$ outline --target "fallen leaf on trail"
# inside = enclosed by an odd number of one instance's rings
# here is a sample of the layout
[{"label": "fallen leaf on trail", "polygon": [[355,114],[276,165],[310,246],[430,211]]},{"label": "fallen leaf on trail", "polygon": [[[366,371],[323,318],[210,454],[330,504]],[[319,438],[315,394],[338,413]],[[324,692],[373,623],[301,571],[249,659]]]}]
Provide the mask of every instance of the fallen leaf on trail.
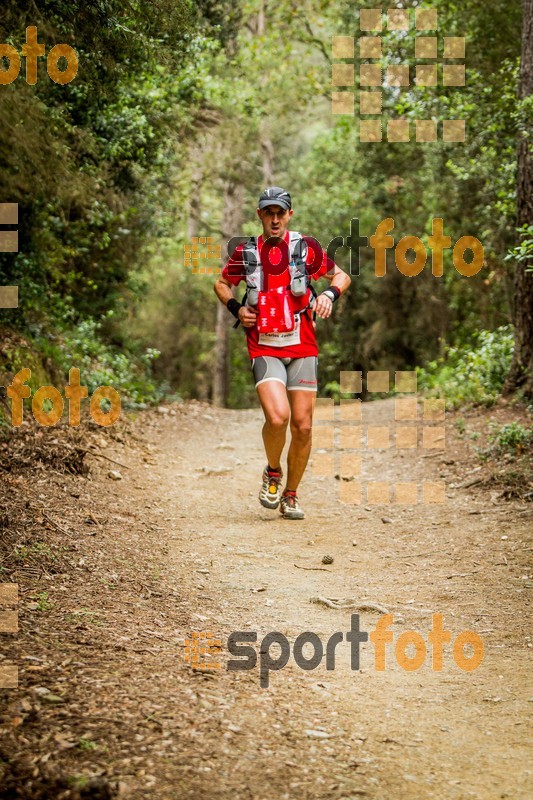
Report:
[{"label": "fallen leaf on trail", "polygon": [[232,467],[224,468],[212,468],[210,469],[206,467],[202,467],[200,471],[203,476],[218,475],[228,474],[226,473],[232,472],[233,468]]},{"label": "fallen leaf on trail", "polygon": [[58,750],[64,750],[72,748],[77,746],[77,742],[70,739],[66,736],[62,734],[55,734],[54,738],[57,744]]},{"label": "fallen leaf on trail", "polygon": [[333,738],[333,734],[330,734],[324,731],[311,729],[306,729],[305,734],[310,738],[317,738],[326,739]]},{"label": "fallen leaf on trail", "polygon": [[58,695],[51,693],[46,693],[41,698],[42,701],[51,705],[57,705],[65,703],[65,699]]}]

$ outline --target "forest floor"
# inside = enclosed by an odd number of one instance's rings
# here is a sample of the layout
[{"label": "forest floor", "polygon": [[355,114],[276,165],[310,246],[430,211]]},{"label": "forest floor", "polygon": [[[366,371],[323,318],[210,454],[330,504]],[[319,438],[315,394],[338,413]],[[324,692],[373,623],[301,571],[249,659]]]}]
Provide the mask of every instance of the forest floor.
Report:
[{"label": "forest floor", "polygon": [[[290,522],[260,506],[257,497],[263,466],[260,410],[219,410],[196,402],[141,413],[135,421],[124,419],[106,431],[82,420],[81,429],[47,429],[29,424],[11,434],[0,450],[0,539],[3,560],[0,581],[18,583],[19,632],[1,634],[4,677],[7,661],[19,666],[19,687],[0,691],[0,798],[93,798],[246,800],[327,798],[333,800],[529,798],[533,795],[531,760],[532,644],[528,622],[532,592],[533,506],[513,463],[480,462],[473,447],[484,444],[489,421],[525,420],[525,411],[507,405],[447,416],[445,450],[367,450],[363,455],[363,479],[379,481],[446,481],[445,503],[428,505],[353,505],[339,502],[340,479],[306,474],[300,492],[307,519]],[[475,631],[484,642],[484,661],[470,673],[456,666],[451,644],[445,644],[442,671],[433,671],[429,643],[425,663],[414,672],[399,666],[394,644],[404,631],[417,631],[426,641],[434,613],[441,613],[454,641],[463,630]],[[393,644],[386,644],[386,670],[375,670],[373,642],[362,643],[360,669],[352,671],[346,634],[353,610],[309,602],[317,596],[378,605],[393,613]],[[267,632],[281,632],[291,645],[288,665],[270,673],[268,687],[261,687],[259,669],[228,671],[227,638],[232,631],[257,631],[256,652]],[[293,659],[293,641],[305,630],[316,633],[324,645],[335,632],[344,632],[334,669],[301,670]],[[205,661],[222,669],[194,669],[185,660],[184,642],[192,632],[213,631],[223,647]],[[393,399],[364,404],[364,422],[386,426],[394,412]],[[360,611],[361,629],[371,633],[382,614],[370,608]]]}]

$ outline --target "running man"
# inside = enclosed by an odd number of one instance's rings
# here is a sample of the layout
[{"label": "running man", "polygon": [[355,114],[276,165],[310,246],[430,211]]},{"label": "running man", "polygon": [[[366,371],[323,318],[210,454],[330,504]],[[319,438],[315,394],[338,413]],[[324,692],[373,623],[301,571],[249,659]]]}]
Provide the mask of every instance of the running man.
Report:
[{"label": "running man", "polygon": [[[334,303],[349,286],[352,279],[321,251],[318,241],[287,229],[293,212],[290,194],[280,187],[268,187],[260,196],[257,211],[263,230],[263,234],[238,245],[214,286],[217,297],[241,323],[247,335],[247,344],[258,395],[265,418],[262,432],[267,461],[263,474],[259,500],[264,507],[275,510],[279,506],[284,519],[304,519],[304,513],[298,502],[297,491],[308,461],[311,449],[312,420],[317,388],[318,351],[313,314],[326,320],[331,314]],[[280,462],[290,422],[291,439],[287,460],[287,478],[285,488],[281,493],[282,470]],[[244,304],[233,298],[232,288],[242,280],[248,285]],[[317,297],[310,283],[324,277],[331,285]]]}]

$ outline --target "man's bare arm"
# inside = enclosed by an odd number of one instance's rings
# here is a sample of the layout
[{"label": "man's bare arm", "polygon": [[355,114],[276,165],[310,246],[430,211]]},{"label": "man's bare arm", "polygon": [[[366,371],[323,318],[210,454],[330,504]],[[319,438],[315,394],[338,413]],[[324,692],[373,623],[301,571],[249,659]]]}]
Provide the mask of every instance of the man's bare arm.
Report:
[{"label": "man's bare arm", "polygon": [[347,290],[351,283],[351,277],[335,264],[334,269],[325,274],[324,277],[336,288],[342,293]]},{"label": "man's bare arm", "polygon": [[[221,303],[226,306],[229,300],[233,299],[232,285],[227,279],[221,276],[215,281],[214,290]],[[247,306],[242,306],[239,310],[238,315],[238,319],[244,327],[252,327],[256,324],[257,310]]]},{"label": "man's bare arm", "polygon": [[[336,265],[334,269],[330,271],[323,276],[330,282],[331,286],[336,288],[342,294],[351,285],[351,277]],[[320,318],[326,318],[331,315],[333,304],[330,298],[326,295],[318,295],[314,309]]]},{"label": "man's bare arm", "polygon": [[216,281],[214,285],[214,290],[218,298],[223,304],[223,305],[227,305],[227,302],[233,297],[232,286],[230,282],[224,277],[220,276]]}]

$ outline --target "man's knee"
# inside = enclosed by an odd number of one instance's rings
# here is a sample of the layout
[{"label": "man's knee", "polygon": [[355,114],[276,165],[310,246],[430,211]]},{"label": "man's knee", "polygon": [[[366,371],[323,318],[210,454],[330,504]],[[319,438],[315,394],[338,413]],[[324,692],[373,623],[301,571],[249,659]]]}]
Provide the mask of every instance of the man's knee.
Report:
[{"label": "man's knee", "polygon": [[289,422],[289,415],[282,412],[269,412],[266,416],[266,421],[269,427],[277,431],[285,430]]},{"label": "man's knee", "polygon": [[296,419],[292,418],[291,421],[291,431],[293,435],[297,435],[298,437],[303,439],[307,439],[311,437],[312,427],[312,423],[311,419],[306,418]]}]

